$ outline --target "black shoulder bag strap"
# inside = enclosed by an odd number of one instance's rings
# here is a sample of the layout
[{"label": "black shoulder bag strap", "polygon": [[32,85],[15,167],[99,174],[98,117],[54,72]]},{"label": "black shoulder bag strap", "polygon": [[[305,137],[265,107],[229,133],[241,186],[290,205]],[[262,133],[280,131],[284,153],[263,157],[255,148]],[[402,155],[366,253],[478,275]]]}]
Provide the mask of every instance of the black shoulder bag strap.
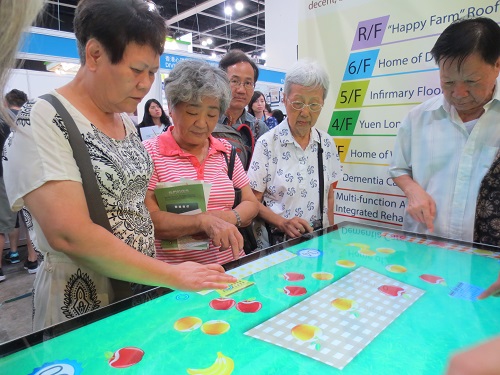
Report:
[{"label": "black shoulder bag strap", "polygon": [[[112,231],[97,183],[95,174],[87,148],[79,131],[72,117],[58,98],[51,94],[46,94],[39,97],[50,103],[55,109],[65,124],[68,134],[68,140],[73,150],[73,156],[80,171],[82,179],[82,183],[91,220],[95,223],[103,227],[107,230],[112,233]],[[118,300],[131,296],[132,294],[130,283],[109,278],[115,295],[115,299]]]},{"label": "black shoulder bag strap", "polygon": [[323,155],[322,140],[320,132],[316,129],[317,132],[319,137],[318,153],[318,166],[319,172],[318,170],[319,178],[319,194],[320,214],[321,226],[323,226],[323,219],[324,197],[324,180],[323,159]]},{"label": "black shoulder bag strap", "polygon": [[228,161],[227,155],[225,152],[224,155],[226,162],[228,166],[228,176],[231,181],[232,179],[234,168],[236,153],[236,148],[233,146],[232,145],[230,156]]},{"label": "black shoulder bag strap", "polygon": [[[253,228],[251,224],[249,226],[237,228],[242,235],[244,240],[244,248],[245,254],[249,254],[254,251],[257,247],[257,241],[253,232]],[[225,152],[224,155],[225,159],[228,166],[228,178],[232,181],[233,174],[234,170],[235,159],[237,156],[236,148],[232,145],[229,160]],[[233,205],[233,209],[241,203],[242,199],[242,193],[240,188],[234,188],[235,192],[235,199]]]}]

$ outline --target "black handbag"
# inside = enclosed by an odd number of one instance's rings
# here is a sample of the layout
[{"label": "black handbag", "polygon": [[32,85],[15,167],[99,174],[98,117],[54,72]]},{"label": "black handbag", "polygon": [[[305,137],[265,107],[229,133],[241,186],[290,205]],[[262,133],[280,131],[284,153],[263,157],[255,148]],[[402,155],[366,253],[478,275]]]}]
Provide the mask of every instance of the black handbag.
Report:
[{"label": "black handbag", "polygon": [[[237,228],[243,237],[244,241],[244,250],[245,254],[249,254],[254,251],[257,247],[257,241],[254,234],[253,230],[253,226],[251,223],[249,226]],[[229,161],[225,152],[224,155],[226,162],[228,166],[228,178],[232,181],[235,159],[237,155],[236,152],[236,148],[232,145]],[[241,203],[242,199],[242,193],[240,188],[234,188],[235,192],[235,199],[233,204],[233,208],[237,207]]]}]

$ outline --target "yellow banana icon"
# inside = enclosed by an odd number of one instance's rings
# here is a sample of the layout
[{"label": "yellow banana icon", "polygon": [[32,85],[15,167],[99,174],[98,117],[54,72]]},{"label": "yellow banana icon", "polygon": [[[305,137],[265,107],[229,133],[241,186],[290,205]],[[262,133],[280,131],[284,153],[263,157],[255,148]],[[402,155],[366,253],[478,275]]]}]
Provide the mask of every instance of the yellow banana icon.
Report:
[{"label": "yellow banana icon", "polygon": [[229,375],[233,372],[234,368],[234,361],[230,358],[224,355],[220,352],[217,352],[217,358],[213,364],[209,367],[204,369],[187,369],[187,373],[191,375]]}]

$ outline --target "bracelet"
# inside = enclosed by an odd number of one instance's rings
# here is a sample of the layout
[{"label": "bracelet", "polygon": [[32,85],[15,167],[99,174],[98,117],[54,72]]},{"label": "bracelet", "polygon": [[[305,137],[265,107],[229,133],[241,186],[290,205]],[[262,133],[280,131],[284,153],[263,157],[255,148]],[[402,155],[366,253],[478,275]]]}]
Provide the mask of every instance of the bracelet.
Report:
[{"label": "bracelet", "polygon": [[232,209],[232,211],[235,215],[236,219],[236,224],[235,224],[237,228],[241,227],[242,221],[241,223],[241,218],[238,212],[234,209]]}]

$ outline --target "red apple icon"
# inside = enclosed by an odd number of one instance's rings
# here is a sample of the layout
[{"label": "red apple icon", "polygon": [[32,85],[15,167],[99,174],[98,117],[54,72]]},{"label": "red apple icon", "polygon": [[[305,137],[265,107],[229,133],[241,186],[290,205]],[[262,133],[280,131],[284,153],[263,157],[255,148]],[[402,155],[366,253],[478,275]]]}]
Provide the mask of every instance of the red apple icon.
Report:
[{"label": "red apple icon", "polygon": [[300,296],[306,294],[307,292],[306,288],[299,286],[285,286],[282,291],[286,294],[290,296]]},{"label": "red apple icon", "polygon": [[262,303],[258,301],[254,300],[246,300],[240,302],[236,304],[236,309],[241,312],[246,313],[254,313],[258,311],[262,308]]},{"label": "red apple icon", "polygon": [[144,351],[138,348],[134,347],[125,347],[116,351],[113,355],[109,360],[109,365],[114,368],[124,368],[129,367],[136,364],[141,361],[144,355]]},{"label": "red apple icon", "polygon": [[304,280],[305,276],[303,274],[299,273],[292,272],[288,272],[283,275],[283,276],[285,280],[290,281],[297,281]]},{"label": "red apple icon", "polygon": [[214,309],[217,310],[227,310],[231,308],[236,304],[235,300],[228,298],[217,298],[210,301],[209,306]]}]

